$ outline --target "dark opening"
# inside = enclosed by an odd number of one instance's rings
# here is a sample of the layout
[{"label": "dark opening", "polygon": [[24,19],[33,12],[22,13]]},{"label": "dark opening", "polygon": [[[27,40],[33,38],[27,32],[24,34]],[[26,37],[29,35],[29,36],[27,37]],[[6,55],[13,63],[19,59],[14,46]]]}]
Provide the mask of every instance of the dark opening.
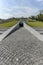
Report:
[{"label": "dark opening", "polygon": [[19,22],[19,26],[22,27],[23,27],[23,22]]}]

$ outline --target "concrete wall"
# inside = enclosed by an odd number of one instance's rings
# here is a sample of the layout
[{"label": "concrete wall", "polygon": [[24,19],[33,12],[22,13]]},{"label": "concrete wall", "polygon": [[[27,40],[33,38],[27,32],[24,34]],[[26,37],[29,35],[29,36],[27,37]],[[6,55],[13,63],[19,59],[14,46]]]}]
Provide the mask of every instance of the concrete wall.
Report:
[{"label": "concrete wall", "polygon": [[18,23],[6,31],[1,35],[0,36],[0,41],[1,41],[11,34],[12,33],[19,29],[20,27],[19,28],[19,23]]},{"label": "concrete wall", "polygon": [[24,25],[25,29],[26,29],[32,34],[36,37],[41,41],[43,41],[43,35],[42,35],[34,29],[33,28],[29,26],[24,23]]}]

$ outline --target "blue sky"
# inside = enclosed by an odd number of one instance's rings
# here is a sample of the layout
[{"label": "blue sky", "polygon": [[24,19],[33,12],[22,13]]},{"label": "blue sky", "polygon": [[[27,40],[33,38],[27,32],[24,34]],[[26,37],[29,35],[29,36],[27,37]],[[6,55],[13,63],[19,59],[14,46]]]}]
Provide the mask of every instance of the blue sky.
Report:
[{"label": "blue sky", "polygon": [[12,17],[20,17],[25,16],[23,17],[28,17],[32,15],[37,15],[40,9],[41,11],[43,8],[43,0],[0,0],[0,18],[5,19]]}]

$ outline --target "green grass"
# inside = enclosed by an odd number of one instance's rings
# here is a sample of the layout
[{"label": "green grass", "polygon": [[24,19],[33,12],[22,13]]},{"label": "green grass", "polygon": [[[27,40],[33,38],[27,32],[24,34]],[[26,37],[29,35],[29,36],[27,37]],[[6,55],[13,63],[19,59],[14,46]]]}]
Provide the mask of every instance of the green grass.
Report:
[{"label": "green grass", "polygon": [[11,27],[17,23],[17,21],[11,21],[13,22],[9,22],[0,24],[0,28],[6,28]]},{"label": "green grass", "polygon": [[43,27],[43,22],[27,22],[27,26],[28,25],[32,27]]}]

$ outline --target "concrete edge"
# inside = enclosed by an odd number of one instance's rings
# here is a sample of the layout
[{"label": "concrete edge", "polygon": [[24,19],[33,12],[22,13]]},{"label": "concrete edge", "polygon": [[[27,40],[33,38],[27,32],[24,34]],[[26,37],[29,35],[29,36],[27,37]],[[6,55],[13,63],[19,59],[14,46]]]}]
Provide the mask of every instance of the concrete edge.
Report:
[{"label": "concrete edge", "polygon": [[[43,41],[43,36],[31,27],[26,24],[23,22],[25,29],[26,29],[32,34],[36,37],[41,41]],[[0,36],[0,41],[1,41],[8,35],[13,31],[17,31],[15,30],[21,28],[19,27],[19,23],[18,23],[6,31],[1,35]]]},{"label": "concrete edge", "polygon": [[24,23],[25,30],[26,28],[29,32],[30,30],[30,34],[31,33],[41,41],[43,41],[43,36],[31,27]]},{"label": "concrete edge", "polygon": [[9,34],[14,30],[15,32],[17,27],[18,29],[19,24],[18,26],[18,23],[6,31],[1,35],[0,36],[0,41],[1,41]]}]

